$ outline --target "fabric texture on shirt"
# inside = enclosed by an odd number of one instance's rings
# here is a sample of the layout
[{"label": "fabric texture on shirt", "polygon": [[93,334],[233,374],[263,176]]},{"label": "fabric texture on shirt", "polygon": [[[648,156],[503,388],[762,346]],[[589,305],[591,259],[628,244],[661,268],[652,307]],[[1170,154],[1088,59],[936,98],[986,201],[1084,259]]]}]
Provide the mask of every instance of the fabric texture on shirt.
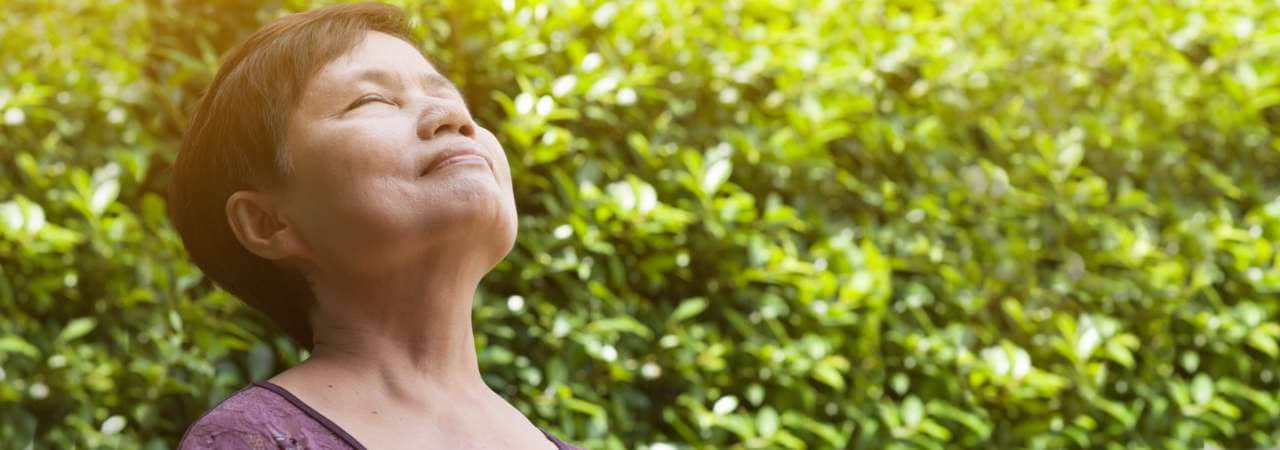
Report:
[{"label": "fabric texture on shirt", "polygon": [[[181,450],[367,450],[356,439],[322,414],[310,407],[284,388],[269,382],[259,382],[241,389],[220,403],[198,420],[187,430],[179,444]],[[544,432],[545,436],[561,450],[582,450]]]}]

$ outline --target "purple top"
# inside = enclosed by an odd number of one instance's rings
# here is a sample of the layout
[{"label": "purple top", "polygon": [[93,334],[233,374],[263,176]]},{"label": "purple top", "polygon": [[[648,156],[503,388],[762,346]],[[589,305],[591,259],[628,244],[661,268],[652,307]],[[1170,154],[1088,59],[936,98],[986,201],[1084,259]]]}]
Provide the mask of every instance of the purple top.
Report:
[{"label": "purple top", "polygon": [[[279,385],[264,381],[245,387],[220,403],[193,424],[186,432],[179,444],[179,450],[226,450],[237,449],[267,450],[318,449],[364,450],[367,449],[346,431]],[[582,450],[544,432],[545,436],[561,450]]]}]

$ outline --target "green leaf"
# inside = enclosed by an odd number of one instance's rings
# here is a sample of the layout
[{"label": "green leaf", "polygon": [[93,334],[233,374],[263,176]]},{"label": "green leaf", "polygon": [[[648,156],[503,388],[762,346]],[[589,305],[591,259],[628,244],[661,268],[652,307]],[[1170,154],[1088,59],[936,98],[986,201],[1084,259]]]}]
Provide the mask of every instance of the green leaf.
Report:
[{"label": "green leaf", "polygon": [[630,317],[621,316],[592,321],[586,329],[594,333],[603,333],[607,332],[618,333],[630,333],[647,339],[652,337],[653,333],[648,327],[636,320]]},{"label": "green leaf", "polygon": [[1280,355],[1280,345],[1277,345],[1276,338],[1258,330],[1254,330],[1248,334],[1247,341],[1248,345],[1274,358]]},{"label": "green leaf", "polygon": [[978,409],[963,410],[947,403],[935,400],[932,400],[927,403],[926,409],[927,413],[931,416],[956,422],[974,432],[980,439],[984,440],[989,437],[993,429],[990,421],[970,411],[982,411]]},{"label": "green leaf", "polygon": [[1190,385],[1190,390],[1191,398],[1195,405],[1206,405],[1213,397],[1214,393],[1213,380],[1207,375],[1202,373],[1194,377]]},{"label": "green leaf", "polygon": [[18,353],[31,358],[37,358],[40,354],[40,350],[20,337],[11,335],[0,337],[0,353]]},{"label": "green leaf", "polygon": [[759,411],[756,417],[756,425],[758,433],[762,436],[767,437],[771,436],[778,431],[779,421],[779,416],[774,408],[766,406]]},{"label": "green leaf", "polygon": [[1130,410],[1121,403],[1098,397],[1094,397],[1091,403],[1101,409],[1113,418],[1117,420],[1120,425],[1125,428],[1130,428],[1134,426],[1137,420],[1138,413]]},{"label": "green leaf", "polygon": [[605,409],[593,403],[575,398],[566,398],[561,401],[565,407],[572,411],[575,411],[589,415],[589,416],[602,417],[606,415]]},{"label": "green leaf", "polygon": [[704,192],[710,195],[715,193],[719,188],[729,177],[732,171],[732,162],[727,159],[718,159],[709,164],[702,179],[701,186]]},{"label": "green leaf", "polygon": [[813,373],[813,377],[819,381],[833,388],[838,391],[843,391],[845,388],[845,383],[843,373],[836,368],[830,365],[820,363],[814,367]]},{"label": "green leaf", "polygon": [[97,325],[97,320],[90,317],[82,317],[70,321],[62,330],[56,338],[56,342],[61,343],[66,343],[81,337],[92,331]]},{"label": "green leaf", "polygon": [[901,406],[901,412],[904,425],[911,428],[915,428],[919,426],[925,415],[923,404],[917,396],[908,396],[903,402]]},{"label": "green leaf", "polygon": [[693,297],[685,300],[676,308],[668,318],[668,322],[673,324],[678,323],[698,315],[707,308],[708,304],[705,298],[697,297]]},{"label": "green leaf", "polygon": [[119,181],[114,178],[105,180],[95,188],[89,202],[89,208],[95,215],[99,215],[104,212],[108,205],[115,201],[120,189]]}]

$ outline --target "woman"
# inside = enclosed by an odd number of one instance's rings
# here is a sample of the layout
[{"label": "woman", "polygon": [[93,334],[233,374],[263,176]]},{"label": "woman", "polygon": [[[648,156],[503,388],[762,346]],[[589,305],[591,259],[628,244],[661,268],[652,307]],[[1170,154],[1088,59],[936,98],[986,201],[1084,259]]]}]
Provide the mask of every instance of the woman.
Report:
[{"label": "woman", "polygon": [[478,367],[470,313],[478,282],[512,249],[516,232],[516,212],[507,158],[494,135],[474,122],[459,91],[431,65],[413,44],[402,11],[382,4],[332,6],[272,21],[230,52],[194,113],[172,172],[169,213],[191,256],[210,278],[271,318],[312,353],[308,360],[268,380],[239,390],[192,425],[180,444],[181,449],[349,448],[451,448],[559,449],[574,448],[543,432],[483,383]]}]

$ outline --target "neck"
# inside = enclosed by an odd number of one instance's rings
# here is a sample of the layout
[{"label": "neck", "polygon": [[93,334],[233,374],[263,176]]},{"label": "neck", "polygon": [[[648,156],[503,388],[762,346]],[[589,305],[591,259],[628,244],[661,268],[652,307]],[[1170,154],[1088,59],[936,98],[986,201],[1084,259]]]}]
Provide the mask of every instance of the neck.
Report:
[{"label": "neck", "polygon": [[304,364],[323,373],[322,378],[344,382],[368,395],[381,395],[409,407],[432,404],[440,395],[479,394],[490,392],[480,376],[470,315],[476,290],[484,271],[466,270],[469,264],[459,264],[456,259],[451,265],[431,267],[396,276],[380,276],[360,281],[316,286],[317,300],[311,319],[315,343],[312,355]]}]

